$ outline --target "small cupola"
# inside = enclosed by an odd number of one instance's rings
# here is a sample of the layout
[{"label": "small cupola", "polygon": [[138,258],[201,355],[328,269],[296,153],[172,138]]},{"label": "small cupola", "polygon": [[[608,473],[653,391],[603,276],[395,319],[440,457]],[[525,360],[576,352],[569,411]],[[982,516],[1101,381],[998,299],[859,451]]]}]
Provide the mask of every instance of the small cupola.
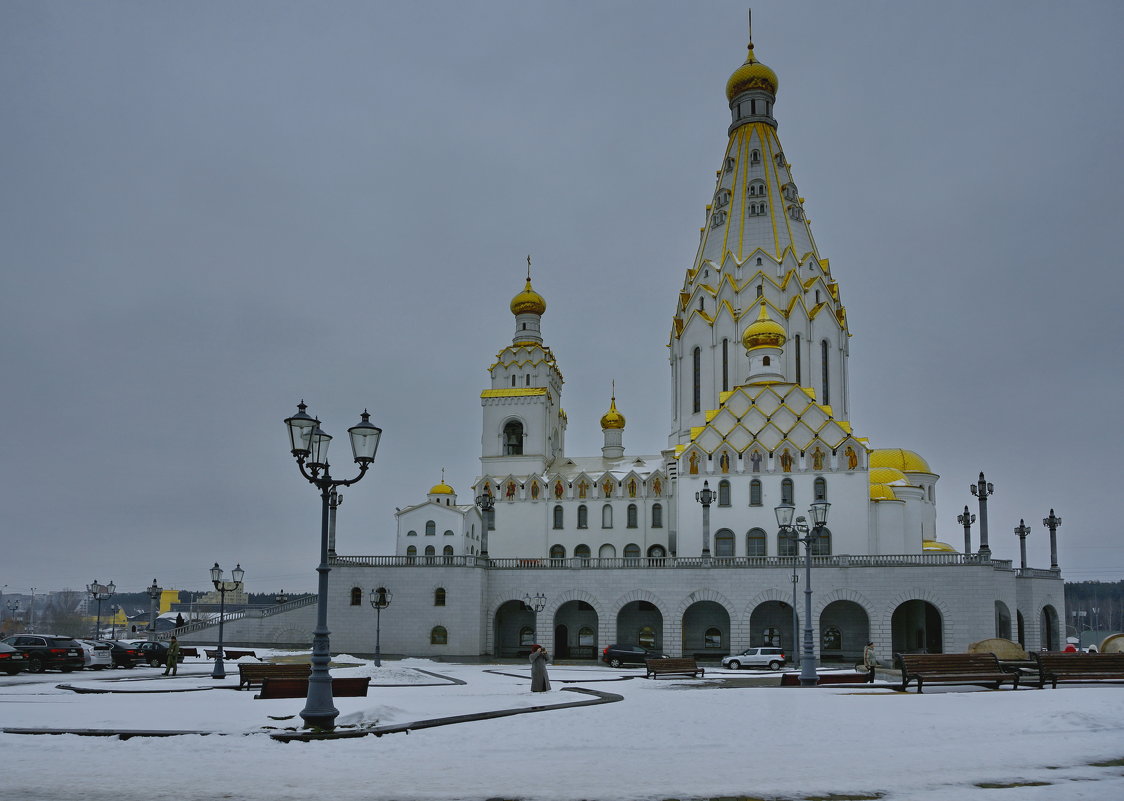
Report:
[{"label": "small cupola", "polygon": [[527,256],[527,275],[524,289],[513,297],[510,304],[510,310],[516,318],[516,330],[513,339],[513,345],[525,342],[541,343],[541,317],[546,311],[546,300],[533,289],[530,275],[531,257]]},{"label": "small cupola", "polygon": [[747,384],[775,383],[784,381],[784,372],[782,368],[782,349],[787,339],[784,327],[770,318],[767,308],[767,304],[763,301],[760,305],[759,317],[743,332],[742,341],[749,358],[749,373],[747,377]]},{"label": "small cupola", "polygon": [[602,450],[603,457],[607,459],[619,459],[624,457],[623,433],[626,423],[624,415],[619,412],[615,404],[615,381],[609,410],[601,417],[600,422],[604,438]]},{"label": "small cupola", "polygon": [[441,482],[433,486],[429,491],[427,495],[427,500],[442,505],[451,506],[456,504],[456,494],[454,489],[444,481],[444,467],[442,473]]}]

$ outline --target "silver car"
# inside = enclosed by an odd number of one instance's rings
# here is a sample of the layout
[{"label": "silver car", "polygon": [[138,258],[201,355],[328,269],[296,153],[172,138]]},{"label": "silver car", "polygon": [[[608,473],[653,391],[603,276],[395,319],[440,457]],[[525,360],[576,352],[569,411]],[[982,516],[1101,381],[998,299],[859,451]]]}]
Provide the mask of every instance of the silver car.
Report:
[{"label": "silver car", "polygon": [[84,661],[85,669],[99,670],[112,668],[112,659],[111,646],[95,641],[75,640],[81,648]]},{"label": "silver car", "polygon": [[772,670],[780,669],[786,664],[786,658],[782,648],[776,647],[756,647],[747,649],[739,654],[729,656],[722,658],[722,665],[728,669],[737,670],[743,667],[766,667]]}]

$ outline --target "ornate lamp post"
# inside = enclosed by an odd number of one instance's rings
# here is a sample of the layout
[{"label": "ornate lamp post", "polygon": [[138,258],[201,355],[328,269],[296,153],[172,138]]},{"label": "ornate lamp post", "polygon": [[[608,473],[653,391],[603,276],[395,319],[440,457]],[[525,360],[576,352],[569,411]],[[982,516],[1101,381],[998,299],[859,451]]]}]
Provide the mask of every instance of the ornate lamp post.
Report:
[{"label": "ornate lamp post", "polygon": [[1026,538],[1032,529],[1025,525],[1025,520],[1020,519],[1020,525],[1014,528],[1014,533],[1020,538],[1020,564],[1022,570],[1026,570],[1027,566],[1026,545]]},{"label": "ornate lamp post", "polygon": [[709,559],[711,555],[710,544],[710,505],[714,502],[715,494],[709,487],[708,481],[704,480],[703,490],[696,492],[696,500],[703,506],[703,539],[702,558]]},{"label": "ornate lamp post", "polygon": [[225,593],[240,590],[245,571],[237,564],[235,569],[231,571],[232,581],[224,581],[222,568],[216,562],[210,570],[211,577],[214,587],[220,594],[220,612],[216,658],[212,673],[212,679],[225,679],[225,671],[223,659],[223,634],[225,607]]},{"label": "ornate lamp post", "polygon": [[281,605],[287,602],[288,598],[283,589],[275,596],[275,601],[277,605]]},{"label": "ornate lamp post", "polygon": [[785,503],[774,508],[778,524],[781,530],[789,534],[796,533],[801,534],[795,541],[804,543],[806,551],[805,560],[805,619],[803,631],[803,648],[800,656],[801,670],[799,679],[801,687],[809,687],[818,685],[818,676],[816,672],[812,619],[812,605],[811,572],[813,544],[819,540],[825,527],[830,504],[825,501],[817,501],[810,506],[809,513],[813,519],[811,531],[805,518],[799,517],[793,525],[794,506]]},{"label": "ornate lamp post", "polygon": [[1062,519],[1054,514],[1054,510],[1051,508],[1049,517],[1043,519],[1043,526],[1049,529],[1050,535],[1051,569],[1058,570],[1056,531],[1062,524]]},{"label": "ornate lamp post", "polygon": [[547,599],[545,595],[541,592],[534,595],[526,594],[523,599],[523,604],[534,612],[534,620],[532,640],[537,642],[538,616],[545,608]]},{"label": "ornate lamp post", "polygon": [[157,609],[157,603],[162,594],[162,588],[158,586],[154,577],[152,584],[145,590],[150,600],[150,622],[148,638],[150,642],[155,640],[156,627],[155,624]]},{"label": "ornate lamp post", "polygon": [[91,599],[97,601],[97,615],[93,639],[100,639],[100,619],[101,605],[102,601],[111,599],[115,594],[115,585],[112,581],[107,585],[102,585],[96,580],[87,587],[87,589]]},{"label": "ornate lamp post", "polygon": [[370,604],[376,612],[376,638],[374,662],[375,666],[381,666],[381,646],[380,642],[381,628],[381,611],[391,605],[392,593],[383,587],[370,590]]},{"label": "ornate lamp post", "polygon": [[488,530],[491,517],[495,504],[495,499],[489,492],[485,492],[475,497],[475,502],[480,511],[482,520],[481,543],[481,555],[484,559],[488,559]]},{"label": "ornate lamp post", "polygon": [[976,516],[970,513],[967,505],[965,505],[963,513],[957,516],[957,522],[963,526],[964,530],[964,554],[968,556],[971,552],[971,526],[976,520]]},{"label": "ornate lamp post", "polygon": [[986,482],[984,474],[981,470],[977,484],[970,485],[971,493],[979,499],[980,543],[979,554],[983,560],[990,560],[991,556],[988,539],[987,498],[995,491],[992,483]]},{"label": "ornate lamp post", "polygon": [[330,668],[330,632],[327,627],[329,556],[329,528],[330,506],[337,487],[349,486],[362,479],[375,457],[382,430],[369,421],[369,412],[362,412],[360,422],[348,429],[354,461],[359,467],[358,476],[348,480],[331,479],[327,455],[328,446],[332,437],[321,430],[318,420],[306,414],[307,405],[302,402],[298,404],[298,413],[284,421],[288,429],[292,454],[303,477],[320,490],[322,500],[321,551],[319,567],[317,622],[314,631],[311,674],[305,708],[300,712],[306,726],[331,730],[339,713],[333,704]]},{"label": "ornate lamp post", "polygon": [[11,618],[15,617],[20,608],[20,603],[19,599],[10,599],[6,601],[6,606],[8,613],[8,617]]}]

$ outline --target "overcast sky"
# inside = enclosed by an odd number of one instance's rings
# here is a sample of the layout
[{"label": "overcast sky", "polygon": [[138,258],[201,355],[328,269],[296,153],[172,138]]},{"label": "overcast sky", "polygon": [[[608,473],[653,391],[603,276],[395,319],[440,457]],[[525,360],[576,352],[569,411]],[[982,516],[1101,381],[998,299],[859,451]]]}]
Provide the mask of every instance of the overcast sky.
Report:
[{"label": "overcast sky", "polygon": [[[346,432],[366,406],[385,433],[373,470],[344,495],[337,545],[341,554],[391,554],[395,507],[420,501],[442,471],[466,501],[479,466],[480,396],[492,358],[514,333],[508,304],[533,253],[535,286],[549,301],[542,328],[564,374],[570,454],[596,455],[613,378],[629,453],[658,453],[670,428],[667,332],[727,140],[726,78],[745,59],[745,3],[21,2],[0,3],[0,374],[3,378],[0,583],[16,593],[115,580],[120,589],[207,587],[210,564],[243,565],[250,591],[314,589],[320,497],[296,472],[282,423],[302,397],[332,435],[336,477],[351,475]],[[1120,90],[1124,7],[1118,2],[755,2],[755,53],[779,74],[778,127],[822,255],[829,258],[850,320],[852,425],[872,446],[916,449],[938,474],[938,538],[962,544],[957,518],[981,469],[996,486],[989,508],[995,556],[1019,559],[1013,527],[1026,518],[1031,566],[1049,567],[1048,537],[1040,522],[1052,506],[1061,517],[1059,557],[1067,579],[1124,578],[1120,525],[1121,267],[1124,118]]]}]

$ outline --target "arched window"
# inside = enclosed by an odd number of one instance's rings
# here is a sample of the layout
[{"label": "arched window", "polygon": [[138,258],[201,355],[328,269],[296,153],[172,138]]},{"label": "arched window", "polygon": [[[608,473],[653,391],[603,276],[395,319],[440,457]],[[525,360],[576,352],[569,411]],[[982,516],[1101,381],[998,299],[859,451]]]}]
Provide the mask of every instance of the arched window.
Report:
[{"label": "arched window", "polygon": [[794,505],[794,496],[793,481],[790,479],[786,478],[781,481],[781,504]]},{"label": "arched window", "polygon": [[407,532],[407,536],[417,536],[417,534],[416,530],[410,530]]},{"label": "arched window", "polygon": [[639,558],[641,553],[639,545],[632,543],[626,545],[623,552],[623,556],[626,558]]},{"label": "arched window", "polygon": [[600,546],[599,553],[599,559],[611,559],[616,557],[616,551],[615,546],[607,543]]},{"label": "arched window", "polygon": [[519,421],[512,420],[505,425],[503,431],[503,451],[504,455],[523,455],[523,426]]},{"label": "arched window", "polygon": [[728,391],[728,350],[729,340],[724,338],[722,342],[722,387],[723,391]]},{"label": "arched window", "polygon": [[735,166],[735,160],[731,157],[727,157],[725,161],[725,171],[730,172],[734,170]]},{"label": "arched window", "polygon": [[444,531],[444,536],[454,536],[454,532],[450,529],[448,529]]},{"label": "arched window", "polygon": [[798,556],[798,544],[796,538],[796,533],[792,531],[783,531],[778,533],[778,556],[785,557],[793,557]]},{"label": "arched window", "polygon": [[446,590],[440,587],[435,589],[434,596],[434,606],[446,606]]},{"label": "arched window", "polygon": [[447,564],[451,563],[454,555],[454,549],[452,545],[446,545],[443,549],[443,561]]},{"label": "arched window", "polygon": [[435,536],[435,521],[430,520],[426,522],[425,528],[425,532],[426,536]]},{"label": "arched window", "polygon": [[563,507],[560,505],[555,505],[553,509],[553,529],[563,529],[564,517]]},{"label": "arched window", "polygon": [[519,635],[519,644],[522,646],[528,646],[534,643],[534,632],[531,626],[525,626],[520,628]]},{"label": "arched window", "polygon": [[830,404],[829,364],[829,344],[827,340],[821,340],[821,368],[822,390],[822,404],[826,405]]},{"label": "arched window", "polygon": [[350,592],[350,606],[362,606],[363,592],[361,588],[357,587],[353,587]]},{"label": "arched window", "polygon": [[636,528],[638,524],[637,504],[629,504],[627,508],[626,526],[629,528]]},{"label": "arched window", "polygon": [[831,533],[826,527],[821,529],[819,536],[813,539],[812,546],[812,554],[820,556],[830,556],[832,552]]},{"label": "arched window", "polygon": [[814,482],[814,501],[823,501],[827,500],[826,481],[824,477],[817,477]]},{"label": "arched window", "polygon": [[612,528],[613,522],[612,506],[609,504],[604,504],[602,510],[602,528]]},{"label": "arched window", "polygon": [[516,376],[512,374],[511,379],[511,386],[514,387],[516,386]]},{"label": "arched window", "polygon": [[591,648],[595,646],[595,633],[592,627],[586,626],[582,626],[578,632],[578,647]]},{"label": "arched window", "polygon": [[753,528],[747,534],[747,556],[756,557],[763,557],[767,555],[766,532],[760,528]]},{"label": "arched window", "polygon": [[709,649],[720,649],[722,646],[722,635],[720,629],[713,627],[709,627],[704,634],[704,648]]},{"label": "arched window", "polygon": [[428,562],[432,562],[434,557],[436,553],[434,546],[431,545],[426,547],[424,552]]},{"label": "arched window", "polygon": [[661,559],[666,557],[666,549],[659,545],[653,545],[648,548],[647,555],[650,558],[656,558]]},{"label": "arched window", "polygon": [[755,149],[751,151],[750,158],[750,164],[759,164],[761,160],[760,150]]},{"label": "arched window", "polygon": [[749,506],[760,506],[763,504],[762,497],[762,485],[760,479],[753,479],[750,484],[750,497]]},{"label": "arched window", "polygon": [[723,480],[719,482],[718,491],[718,506],[730,506],[730,482],[727,480]]},{"label": "arched window", "polygon": [[409,545],[406,551],[406,555],[408,558],[412,558],[416,557],[417,553],[417,548],[413,545]]},{"label": "arched window", "polygon": [[574,556],[579,559],[588,560],[590,557],[590,549],[588,545],[580,544],[574,548]]},{"label": "arched window", "polygon": [[652,506],[651,513],[651,528],[662,528],[662,514],[663,510],[661,504],[657,503]]},{"label": "arched window", "polygon": [[549,553],[551,559],[565,559],[565,547],[561,545],[557,545],[552,546]]},{"label": "arched window", "polygon": [[584,505],[579,505],[577,512],[577,529],[583,529],[588,528],[588,510],[587,506],[583,504]]},{"label": "arched window", "polygon": [[761,257],[757,257],[756,260],[756,266],[762,266],[763,262]]},{"label": "arched window", "polygon": [[442,626],[436,626],[431,629],[430,638],[430,645],[446,645],[448,640],[447,630]]},{"label": "arched window", "polygon": [[693,351],[692,360],[693,358],[693,396],[692,407],[694,413],[698,413],[701,408],[701,349],[697,347]]},{"label": "arched window", "polygon": [[763,284],[758,284],[756,288],[756,297],[760,298],[763,297]]},{"label": "arched window", "polygon": [[801,342],[801,338],[799,334],[794,334],[794,341],[795,367],[795,380],[799,386],[802,382],[802,365]]},{"label": "arched window", "polygon": [[715,557],[735,557],[735,540],[734,533],[728,529],[721,529],[716,532],[714,539]]}]

